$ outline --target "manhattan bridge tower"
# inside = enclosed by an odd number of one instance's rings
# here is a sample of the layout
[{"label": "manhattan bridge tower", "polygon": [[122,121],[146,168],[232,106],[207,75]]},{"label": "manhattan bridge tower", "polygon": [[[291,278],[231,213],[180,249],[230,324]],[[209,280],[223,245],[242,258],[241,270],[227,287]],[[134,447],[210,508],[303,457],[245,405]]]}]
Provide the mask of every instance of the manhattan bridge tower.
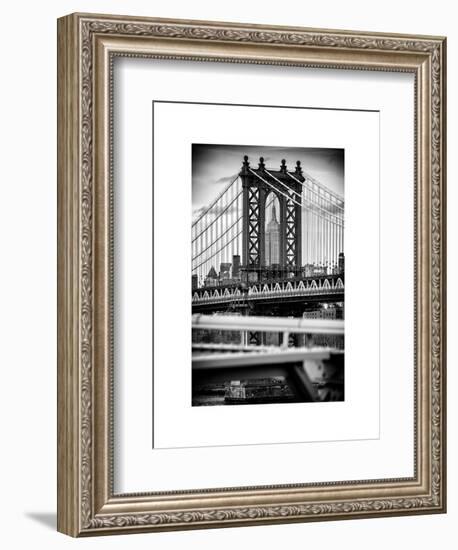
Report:
[{"label": "manhattan bridge tower", "polygon": [[[243,229],[242,262],[246,280],[250,282],[256,282],[269,277],[272,267],[276,267],[277,273],[287,277],[299,275],[301,270],[302,254],[301,243],[302,185],[305,180],[303,176],[300,161],[297,161],[293,178],[289,173],[284,159],[279,170],[267,170],[264,161],[264,157],[260,157],[257,169],[251,167],[246,155],[239,175],[241,176],[243,195]],[[273,198],[279,206],[279,219],[274,205],[272,209],[272,218],[266,228],[267,205],[271,203]]]}]

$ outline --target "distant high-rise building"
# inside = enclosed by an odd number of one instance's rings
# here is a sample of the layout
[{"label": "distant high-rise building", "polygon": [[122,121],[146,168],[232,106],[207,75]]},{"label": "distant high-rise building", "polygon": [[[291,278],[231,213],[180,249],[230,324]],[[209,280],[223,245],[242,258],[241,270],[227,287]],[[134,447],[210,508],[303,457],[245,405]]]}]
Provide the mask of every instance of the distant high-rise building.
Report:
[{"label": "distant high-rise building", "polygon": [[240,278],[240,255],[233,255],[232,268],[232,278],[236,280]]},{"label": "distant high-rise building", "polygon": [[192,290],[194,290],[198,288],[198,276],[197,274],[193,274],[192,277]]},{"label": "distant high-rise building", "polygon": [[344,273],[344,254],[342,251],[340,254],[339,252],[338,263],[339,271],[340,273]]},{"label": "distant high-rise building", "polygon": [[220,265],[220,280],[225,280],[230,279],[231,275],[231,263],[229,262],[222,262]]},{"label": "distant high-rise building", "polygon": [[280,225],[276,217],[276,210],[275,203],[272,207],[272,211],[271,218],[267,225],[265,233],[265,262],[267,266],[280,263]]}]

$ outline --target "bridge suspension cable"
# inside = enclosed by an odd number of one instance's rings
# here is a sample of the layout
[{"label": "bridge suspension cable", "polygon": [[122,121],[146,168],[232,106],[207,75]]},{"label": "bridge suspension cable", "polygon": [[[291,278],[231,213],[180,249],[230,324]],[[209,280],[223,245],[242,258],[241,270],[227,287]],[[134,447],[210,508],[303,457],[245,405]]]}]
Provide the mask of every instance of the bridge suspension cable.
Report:
[{"label": "bridge suspension cable", "polygon": [[192,225],[191,234],[192,264],[192,275],[198,277],[196,283],[200,286],[209,273],[212,267],[218,272],[222,262],[232,262],[233,255],[240,254],[242,246],[242,194],[240,178],[238,173],[196,220]]},{"label": "bridge suspension cable", "polygon": [[[304,251],[306,264],[313,264],[318,260],[319,265],[324,265],[332,268],[338,265],[339,255],[343,250],[344,223],[343,214],[343,207],[337,203],[343,201],[315,180],[306,174],[306,181],[302,182],[291,173],[287,172],[290,177],[296,182],[301,184],[305,201],[309,201],[313,205],[304,218],[305,234]],[[322,217],[313,210],[317,207],[323,211],[323,203],[330,205],[342,211],[341,215],[334,214],[326,210],[326,217]],[[308,178],[310,178],[311,183],[319,188],[321,193],[314,190],[311,186],[306,184]],[[314,202],[309,198],[311,194],[315,197]],[[326,195],[335,199],[334,201],[330,200]],[[335,219],[330,221],[330,217]]]},{"label": "bridge suspension cable", "polygon": [[[302,207],[305,205],[309,206],[312,209],[318,209],[324,213],[324,216],[316,213],[315,214],[323,218],[328,217],[334,217],[338,221],[330,222],[343,226],[342,220],[333,214],[324,209],[321,205],[311,202],[305,197],[300,195],[295,191],[287,189],[290,191],[301,197],[302,204],[297,201],[291,196],[274,187],[271,183],[266,180],[254,171],[250,169],[251,172],[262,181],[267,184],[270,188],[279,193],[288,200],[292,201],[296,205]],[[271,174],[266,170],[265,170],[274,180],[286,187],[286,185]],[[297,180],[300,184],[299,180]]]},{"label": "bridge suspension cable", "polygon": [[192,222],[192,227],[196,226],[199,221],[210,212],[210,211],[239,178],[239,174],[236,174],[236,176],[229,183],[217,196],[211,204],[207,207],[205,211],[201,213],[197,219]]},{"label": "bridge suspension cable", "polygon": [[294,204],[301,207],[302,205],[298,202],[291,196],[289,196],[285,193],[276,188],[269,182],[263,178],[253,170],[250,167],[249,169],[252,173],[276,192],[280,193],[280,194],[288,200],[292,201]]},{"label": "bridge suspension cable", "polygon": [[241,235],[242,231],[241,229],[229,242],[222,246],[217,250],[210,256],[192,269],[194,271],[198,270],[201,266],[208,263],[223,250],[230,244],[238,237]]},{"label": "bridge suspension cable", "polygon": [[305,173],[305,182],[302,182],[295,177],[291,172],[287,171],[287,174],[294,180],[298,183],[301,184],[302,188],[306,187],[310,192],[318,197],[318,199],[326,199],[326,197],[316,191],[311,187],[305,184],[310,183],[320,189],[322,193],[330,195],[337,202],[329,201],[334,206],[338,209],[344,212],[344,207],[338,204],[338,202],[343,202],[341,198],[339,198],[325,187],[321,185],[312,178]]},{"label": "bridge suspension cable", "polygon": [[302,195],[294,190],[289,188],[288,187],[285,183],[282,182],[272,174],[266,169],[265,168],[265,172],[273,179],[278,183],[287,189],[288,192],[291,192],[297,196],[301,199],[302,197]]},{"label": "bridge suspension cable", "polygon": [[[332,191],[314,178],[309,174],[302,169],[302,173],[305,178],[306,182],[308,181],[314,185],[322,192],[329,195],[336,201],[342,203],[341,209],[343,210],[343,201],[341,197]],[[288,174],[295,179],[294,176],[291,172],[287,171]]]},{"label": "bridge suspension cable", "polygon": [[230,203],[225,206],[224,209],[219,212],[212,222],[208,225],[198,234],[193,238],[192,242],[193,242],[197,239],[206,231],[217,222],[220,217],[228,210],[241,195],[241,190],[236,196],[236,197],[232,199]]},{"label": "bridge suspension cable", "polygon": [[[231,262],[234,255],[241,255],[242,215],[241,215],[242,210],[240,204],[237,209],[237,214],[234,221],[219,235],[213,235],[215,232],[211,231],[213,237],[200,250],[196,245],[195,238],[193,242],[192,269],[192,273],[197,275],[200,280],[204,279],[212,267],[218,270],[221,261]],[[268,210],[276,199],[273,195],[265,206]],[[219,242],[223,243],[217,248],[213,249]],[[238,193],[236,198],[240,199],[241,193]],[[197,241],[198,244],[202,239],[201,235]],[[227,242],[224,242],[226,236],[229,236]],[[203,259],[197,263],[198,259],[203,257]],[[208,228],[200,233],[204,234]],[[209,256],[204,256],[207,252]],[[242,201],[238,201],[238,204]]]},{"label": "bridge suspension cable", "polygon": [[225,235],[232,230],[233,227],[242,220],[241,216],[234,221],[231,226],[226,229],[222,234],[217,236],[215,240],[211,243],[204,249],[202,250],[194,256],[193,257],[193,261],[195,260],[203,254],[208,250],[215,244],[220,240],[222,240]]},{"label": "bridge suspension cable", "polygon": [[[314,208],[318,208],[323,212],[325,216],[335,217],[337,221],[333,223],[335,223],[343,225],[343,221],[337,216],[327,210],[323,207],[318,204],[314,204],[304,197],[304,195],[299,193],[294,190],[288,188],[286,184],[282,182],[267,170],[265,168],[265,171],[269,176],[284,187],[289,191],[293,193],[300,198],[302,202],[301,206],[304,207],[304,201],[308,201],[308,206]],[[299,183],[303,186],[302,182],[294,177],[289,173],[288,173],[295,181]]]},{"label": "bridge suspension cable", "polygon": [[[302,196],[303,202],[309,203],[308,205],[313,207],[307,212],[313,216],[306,216],[305,222],[307,239],[305,249],[305,256],[306,264],[319,264],[319,266],[331,269],[337,265],[338,261],[339,253],[343,251],[343,221],[340,221],[337,216],[327,212],[325,216],[313,211],[314,208],[324,211],[323,205],[314,203],[311,205],[306,197]],[[279,189],[275,189],[273,185],[250,168],[251,172],[268,186],[296,205],[302,208],[303,205],[295,200],[292,195],[288,195]],[[286,187],[288,187],[267,171],[266,171],[274,180]],[[295,180],[302,184],[302,182],[291,176]],[[337,221],[328,219],[336,217]],[[322,202],[323,198],[321,198],[320,203]]]}]

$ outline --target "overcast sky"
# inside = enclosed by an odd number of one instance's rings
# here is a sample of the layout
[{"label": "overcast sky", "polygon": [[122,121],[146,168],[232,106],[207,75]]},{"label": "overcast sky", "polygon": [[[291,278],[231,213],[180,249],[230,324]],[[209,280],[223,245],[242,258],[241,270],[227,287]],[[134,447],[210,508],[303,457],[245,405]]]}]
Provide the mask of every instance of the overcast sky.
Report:
[{"label": "overcast sky", "polygon": [[286,160],[288,170],[294,171],[297,160],[301,160],[302,169],[339,196],[344,197],[344,149],[296,148],[231,145],[220,145],[192,144],[192,201],[193,217],[203,207],[207,206],[225,187],[229,182],[233,180],[241,169],[244,155],[248,155],[251,167],[257,169],[260,155],[264,157],[267,169],[278,170],[282,159]]}]

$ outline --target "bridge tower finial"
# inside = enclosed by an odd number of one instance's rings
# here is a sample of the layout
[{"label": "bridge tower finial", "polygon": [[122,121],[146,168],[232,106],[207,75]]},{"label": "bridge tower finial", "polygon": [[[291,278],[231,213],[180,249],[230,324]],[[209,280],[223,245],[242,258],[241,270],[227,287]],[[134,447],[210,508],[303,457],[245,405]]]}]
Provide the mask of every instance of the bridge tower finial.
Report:
[{"label": "bridge tower finial", "polygon": [[286,173],[287,171],[286,159],[282,159],[281,162],[280,170],[282,173]]},{"label": "bridge tower finial", "polygon": [[295,173],[299,175],[302,175],[302,171],[301,162],[299,159],[296,163]]},{"label": "bridge tower finial", "polygon": [[261,156],[259,160],[259,170],[264,171],[265,169],[264,157]]},{"label": "bridge tower finial", "polygon": [[245,175],[249,173],[250,165],[248,158],[249,159],[248,155],[245,155],[244,157],[244,161],[243,161],[241,173],[245,174]]}]

